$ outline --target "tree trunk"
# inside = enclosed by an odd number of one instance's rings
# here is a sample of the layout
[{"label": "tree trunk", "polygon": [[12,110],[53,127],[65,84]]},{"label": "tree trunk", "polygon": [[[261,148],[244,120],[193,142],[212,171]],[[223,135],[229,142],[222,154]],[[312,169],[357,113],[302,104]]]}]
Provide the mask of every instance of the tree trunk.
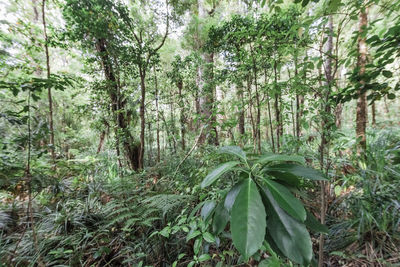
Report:
[{"label": "tree trunk", "polygon": [[173,144],[174,152],[175,154],[177,150],[177,144],[175,136],[176,134],[175,119],[174,110],[173,103],[174,105],[173,94],[171,90],[170,95],[170,115],[171,127],[171,131],[172,135],[171,136],[173,140]]},{"label": "tree trunk", "polygon": [[[54,135],[53,114],[53,108],[52,91],[50,87],[48,89],[49,117],[49,123],[50,139],[50,143],[51,147],[50,147],[53,163],[55,163],[55,150]],[[46,60],[47,74],[47,79],[50,79],[50,61],[49,56],[48,41],[46,25],[45,4],[45,0],[42,0],[42,15],[43,29],[44,35]]]},{"label": "tree trunk", "polygon": [[359,53],[357,62],[359,70],[360,83],[361,85],[358,91],[358,96],[356,114],[356,138],[360,141],[357,147],[357,155],[360,156],[365,157],[366,143],[366,135],[367,113],[367,102],[365,88],[365,81],[363,76],[365,75],[365,69],[367,61],[367,49],[366,36],[365,32],[368,25],[368,8],[364,5],[361,11],[360,10],[359,25],[358,50]]},{"label": "tree trunk", "polygon": [[258,153],[262,154],[261,153],[261,117],[260,102],[260,98],[258,90],[257,76],[257,72],[256,61],[254,57],[253,50],[252,46],[250,46],[252,55],[253,71],[254,77],[256,104],[257,105],[256,108],[256,137],[255,135],[256,140]]},{"label": "tree trunk", "polygon": [[240,102],[238,109],[238,119],[239,123],[238,126],[240,137],[240,139],[242,139],[245,133],[245,120],[244,105],[244,101],[243,96],[244,98],[243,90],[244,89],[238,86],[236,89],[236,93],[238,98]]},{"label": "tree trunk", "polygon": [[279,98],[280,92],[279,94],[278,90],[277,79],[278,81],[277,72],[277,62],[275,59],[274,64],[274,95],[275,99],[274,103],[275,113],[275,118],[277,126],[276,127],[276,151],[279,152],[280,146],[280,130],[281,124],[280,120],[281,116],[280,113],[279,100],[280,96]]},{"label": "tree trunk", "polygon": [[[270,131],[272,147],[273,152],[275,153],[275,145],[273,129],[272,120],[271,110],[270,97],[269,91],[267,89],[267,102],[268,116]],[[264,68],[264,74],[265,84],[268,84],[266,71]]]},{"label": "tree trunk", "polygon": [[[329,103],[333,78],[332,73],[333,40],[333,18],[330,14],[328,23],[329,31],[327,42],[325,65],[325,83],[323,88],[322,97],[322,113],[321,132],[320,155],[320,162],[321,170],[328,172],[329,164],[325,164],[325,155],[329,158],[329,137],[331,125],[330,121],[331,111],[330,101]],[[326,199],[326,183],[322,180],[320,185],[321,193],[321,203],[320,216],[321,224],[325,224],[325,217],[327,208]],[[323,266],[324,256],[323,250],[324,244],[324,235],[320,233],[319,244],[319,257],[318,266],[321,267]]]},{"label": "tree trunk", "polygon": [[117,127],[121,129],[124,136],[123,141],[123,145],[126,157],[128,161],[130,168],[137,170],[139,167],[139,149],[140,149],[134,141],[134,139],[129,131],[129,117],[123,112],[125,104],[125,102],[121,102],[119,95],[119,88],[117,80],[114,71],[107,49],[107,41],[104,39],[97,39],[96,42],[96,49],[101,59],[101,62],[106,80],[109,84],[108,92],[111,100],[111,107],[114,114],[115,114]]},{"label": "tree trunk", "polygon": [[103,130],[100,135],[99,145],[98,146],[97,150],[97,154],[99,154],[103,146],[104,141],[106,132],[107,131]]},{"label": "tree trunk", "polygon": [[143,164],[144,154],[145,148],[144,150],[145,142],[145,94],[146,90],[145,85],[145,80],[146,70],[142,67],[144,66],[140,66],[139,69],[141,85],[141,90],[140,111],[140,115],[139,113],[141,123],[140,138],[140,147],[139,154],[138,169],[143,169],[144,165]]},{"label": "tree trunk", "polygon": [[206,140],[208,144],[218,145],[218,133],[216,127],[216,117],[213,111],[215,103],[214,102],[214,92],[215,90],[213,78],[213,53],[203,53],[203,65],[200,69],[199,74],[200,84],[199,88],[200,96],[200,106],[202,121],[205,126],[206,124],[205,130],[199,141],[201,145],[204,144]]},{"label": "tree trunk", "polygon": [[[200,96],[199,103],[200,101],[201,120],[205,128],[202,135],[199,140],[199,144],[204,144],[206,140],[208,144],[219,145],[218,134],[216,124],[215,108],[214,97],[215,89],[213,73],[214,57],[213,53],[206,52],[202,52],[202,64],[199,69],[198,73],[198,77],[199,81],[198,85]],[[198,17],[202,20],[206,19],[213,15],[214,11],[214,5],[212,10],[208,11],[205,7],[205,0],[197,0],[198,10]],[[203,44],[200,39],[200,33],[202,30],[199,26],[196,38],[198,38],[197,48],[200,49],[202,48]]]},{"label": "tree trunk", "polygon": [[372,120],[372,126],[375,127],[376,127],[376,106],[374,101],[371,106]]},{"label": "tree trunk", "polygon": [[343,107],[342,103],[340,103],[336,106],[335,111],[335,124],[338,130],[339,129],[340,129],[342,125],[342,115]]},{"label": "tree trunk", "polygon": [[185,151],[186,146],[185,141],[185,131],[186,133],[185,126],[186,119],[184,101],[182,94],[183,84],[182,80],[177,83],[179,99],[180,110],[181,108],[180,117],[180,121],[181,139],[181,146],[183,151]]},{"label": "tree trunk", "polygon": [[[296,85],[295,83],[296,89],[295,104],[296,108],[295,121],[295,132],[298,143],[296,146],[296,150],[297,152],[299,148],[299,144],[301,133],[301,123],[302,107],[302,103],[300,102],[304,101],[304,97],[302,94],[300,86],[296,78]],[[298,77],[298,59],[297,46],[294,58],[295,72],[295,77]]]},{"label": "tree trunk", "polygon": [[159,120],[160,122],[159,113],[159,104],[158,99],[159,101],[158,88],[157,76],[155,70],[155,69],[154,67],[154,72],[155,88],[155,92],[156,110],[156,130],[157,148],[157,163],[161,162],[160,161],[160,129]]}]

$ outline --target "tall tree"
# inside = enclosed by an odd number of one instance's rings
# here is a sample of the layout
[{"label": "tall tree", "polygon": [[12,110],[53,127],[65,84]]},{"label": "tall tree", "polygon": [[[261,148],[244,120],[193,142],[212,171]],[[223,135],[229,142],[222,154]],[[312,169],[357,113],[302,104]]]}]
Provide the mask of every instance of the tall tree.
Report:
[{"label": "tall tree", "polygon": [[[128,109],[126,98],[122,95],[121,90],[124,85],[120,82],[121,72],[121,65],[132,66],[133,62],[125,60],[127,57],[125,53],[132,48],[127,45],[131,42],[131,36],[130,31],[127,27],[130,22],[129,14],[127,8],[119,3],[114,3],[108,0],[98,0],[94,1],[84,0],[68,0],[65,5],[63,15],[66,20],[70,38],[74,41],[79,42],[83,48],[95,53],[96,59],[101,66],[105,80],[104,84],[109,98],[112,113],[116,128],[115,134],[117,143],[116,150],[119,155],[119,142],[121,137],[126,159],[130,168],[135,169],[139,169],[139,153],[137,144],[130,130],[130,126],[132,114]],[[105,10],[109,10],[108,14]]]},{"label": "tall tree", "polygon": [[[53,162],[54,164],[55,160],[55,149],[54,134],[53,113],[53,105],[52,92],[51,87],[48,87],[48,94],[49,116],[49,120],[50,142],[50,149]],[[46,12],[45,14],[46,6],[46,0],[42,0],[42,21],[43,25],[44,43],[46,59],[47,75],[47,79],[50,79],[51,72],[50,67],[50,61],[48,44],[48,40],[46,22]]]},{"label": "tall tree", "polygon": [[366,72],[367,56],[368,51],[367,46],[366,38],[368,22],[368,10],[367,1],[363,1],[360,12],[359,17],[359,24],[358,47],[358,59],[357,64],[359,75],[359,84],[357,105],[356,114],[356,136],[359,141],[357,152],[358,156],[364,156],[363,154],[366,149],[366,132],[367,116],[368,112],[367,107],[367,99],[365,86],[366,82],[364,76]]},{"label": "tall tree", "polygon": [[206,139],[209,144],[219,145],[216,123],[214,96],[215,94],[214,73],[214,53],[212,50],[208,52],[204,45],[205,41],[201,37],[206,29],[204,27],[205,22],[210,18],[214,16],[216,5],[216,0],[212,0],[211,9],[207,9],[205,0],[197,0],[197,14],[200,22],[196,32],[196,37],[198,41],[197,47],[200,51],[202,60],[202,64],[198,67],[198,88],[200,96],[199,101],[200,110],[202,122],[205,129],[200,137],[199,142],[201,144],[205,143]]},{"label": "tall tree", "polygon": [[[147,72],[152,63],[151,60],[154,60],[158,52],[163,46],[168,35],[169,29],[169,21],[168,6],[169,8],[168,0],[165,1],[166,15],[165,31],[158,44],[156,42],[158,33],[157,32],[158,29],[153,26],[153,21],[147,21],[143,19],[136,19],[136,25],[133,24],[135,20],[128,20],[128,24],[130,31],[134,35],[135,48],[134,54],[135,58],[135,63],[137,66],[139,72],[141,93],[140,94],[140,107],[139,111],[140,121],[140,146],[138,164],[138,168],[142,169],[144,166],[143,162],[145,150],[145,130],[146,124],[145,111],[146,89],[146,80]],[[138,8],[141,9],[149,8],[143,2]],[[139,25],[142,21],[143,25]]]}]

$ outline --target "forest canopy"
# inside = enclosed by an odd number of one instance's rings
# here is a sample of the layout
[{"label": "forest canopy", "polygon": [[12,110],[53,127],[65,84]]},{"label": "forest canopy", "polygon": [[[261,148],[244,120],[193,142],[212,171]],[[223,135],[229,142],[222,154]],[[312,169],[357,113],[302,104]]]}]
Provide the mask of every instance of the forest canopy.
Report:
[{"label": "forest canopy", "polygon": [[397,266],[400,262],[400,2],[396,0],[19,0],[2,0],[0,4],[0,210],[0,266],[342,266]]}]

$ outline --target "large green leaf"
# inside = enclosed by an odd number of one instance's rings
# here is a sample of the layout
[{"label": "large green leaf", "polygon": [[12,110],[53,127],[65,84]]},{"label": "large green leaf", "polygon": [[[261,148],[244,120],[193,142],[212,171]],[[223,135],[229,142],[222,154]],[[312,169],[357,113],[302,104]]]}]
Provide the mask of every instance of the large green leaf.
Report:
[{"label": "large green leaf", "polygon": [[201,216],[205,222],[210,216],[211,216],[215,208],[216,204],[216,202],[212,200],[211,200],[204,202],[204,204],[201,211]]},{"label": "large green leaf", "polygon": [[243,186],[243,182],[237,182],[239,183],[235,184],[225,197],[224,206],[227,210],[229,212],[230,212],[237,196],[240,191],[241,187]]},{"label": "large green leaf", "polygon": [[312,258],[312,246],[311,239],[305,225],[288,214],[280,207],[267,187],[263,187],[262,194],[264,200],[266,204],[268,215],[267,225],[268,229],[268,233],[271,237],[281,253],[296,263],[304,265],[309,264]]},{"label": "large green leaf", "polygon": [[262,164],[275,161],[290,161],[297,162],[304,165],[305,161],[304,157],[294,155],[274,154],[268,154],[260,157],[256,162]]},{"label": "large green leaf", "polygon": [[271,166],[266,169],[266,171],[278,171],[290,173],[294,175],[313,180],[327,180],[325,175],[319,171],[311,168],[295,164],[285,163],[283,164],[279,164]]},{"label": "large green leaf", "polygon": [[306,212],[303,205],[298,199],[294,197],[288,189],[282,185],[268,179],[264,179],[268,188],[272,194],[272,195],[281,208],[285,210],[288,214],[301,221],[304,222],[306,218]]},{"label": "large green leaf", "polygon": [[266,172],[267,174],[272,176],[288,185],[295,187],[298,187],[300,184],[300,178],[297,176],[290,173],[281,171],[267,170]]},{"label": "large green leaf", "polygon": [[328,227],[327,226],[320,223],[310,212],[306,211],[307,213],[307,217],[305,223],[306,226],[312,231],[318,233],[326,233],[326,235],[329,231]]},{"label": "large green leaf", "polygon": [[264,206],[256,185],[249,177],[247,180],[245,180],[232,208],[231,221],[231,228],[233,243],[238,250],[246,260],[256,252],[261,246],[265,237],[266,225],[266,214]]},{"label": "large green leaf", "polygon": [[224,146],[226,147],[221,147],[218,151],[219,154],[228,154],[233,155],[239,158],[244,161],[246,161],[247,160],[245,152],[239,147],[237,146]]},{"label": "large green leaf", "polygon": [[201,187],[204,188],[210,185],[214,182],[222,175],[240,163],[241,162],[235,161],[230,161],[232,162],[227,162],[223,164],[220,165],[205,177],[201,184]]},{"label": "large green leaf", "polygon": [[224,203],[222,200],[217,206],[214,213],[213,220],[212,224],[213,232],[218,235],[219,234],[223,231],[229,220],[229,214],[228,210],[224,207]]}]

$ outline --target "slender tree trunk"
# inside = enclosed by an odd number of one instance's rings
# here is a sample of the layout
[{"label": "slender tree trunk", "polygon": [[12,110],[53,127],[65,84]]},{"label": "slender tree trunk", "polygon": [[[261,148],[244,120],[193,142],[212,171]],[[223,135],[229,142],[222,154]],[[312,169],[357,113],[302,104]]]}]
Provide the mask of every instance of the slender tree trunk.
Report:
[{"label": "slender tree trunk", "polygon": [[335,109],[335,123],[337,128],[340,129],[342,125],[342,116],[343,106],[340,102],[339,105],[338,103]]},{"label": "slender tree trunk", "polygon": [[364,91],[365,81],[364,77],[365,73],[365,69],[367,61],[367,49],[366,36],[365,32],[368,25],[368,8],[365,4],[366,3],[364,0],[364,4],[360,13],[359,22],[358,53],[359,51],[358,60],[358,66],[359,70],[360,82],[361,86],[358,92],[358,96],[356,114],[356,137],[360,141],[357,148],[357,152],[358,156],[365,157],[366,143],[366,135],[367,113],[367,105],[366,92]]},{"label": "slender tree trunk", "polygon": [[[328,24],[329,32],[327,42],[325,66],[325,75],[326,81],[323,88],[322,99],[322,114],[321,133],[320,156],[320,165],[322,170],[328,173],[329,166],[328,162],[325,165],[325,160],[328,161],[329,154],[329,143],[330,137],[329,137],[331,126],[330,119],[331,121],[331,108],[329,100],[330,99],[332,83],[333,82],[332,69],[333,43],[333,18],[330,14]],[[326,191],[327,184],[322,180],[320,185],[321,193],[321,205],[320,216],[321,224],[325,224],[325,219],[327,207],[326,198]],[[324,236],[325,235],[321,234],[319,240],[319,257],[318,266],[321,267],[323,266],[324,258]]]},{"label": "slender tree trunk", "polygon": [[39,251],[38,241],[37,234],[35,227],[35,219],[34,221],[32,202],[33,201],[32,196],[32,186],[31,163],[31,149],[32,145],[31,132],[31,91],[29,91],[28,94],[28,122],[28,141],[27,158],[27,162],[25,170],[25,178],[27,182],[28,190],[28,203],[27,214],[29,219],[29,223],[32,230],[32,234],[34,247],[37,254],[39,255],[38,260],[38,266],[40,267],[44,266]]},{"label": "slender tree trunk", "polygon": [[159,111],[159,100],[158,85],[156,72],[154,67],[154,74],[155,88],[155,92],[156,110],[156,131],[157,149],[157,163],[161,162],[160,161],[160,127],[159,122],[160,124]]},{"label": "slender tree trunk", "polygon": [[255,60],[252,46],[250,46],[251,48],[252,57],[253,67],[254,81],[255,87],[256,107],[256,137],[255,135],[256,140],[258,153],[261,153],[261,117],[260,102],[260,98],[258,90],[257,73],[256,60]]},{"label": "slender tree trunk", "polygon": [[249,97],[249,110],[250,120],[252,127],[252,136],[253,140],[254,150],[256,149],[255,140],[256,142],[256,123],[254,119],[253,110],[254,105],[253,100],[251,89],[252,80],[250,74],[247,78],[247,89]]},{"label": "slender tree trunk", "polygon": [[240,102],[238,109],[238,119],[239,123],[238,125],[240,137],[240,139],[242,139],[245,133],[245,120],[244,105],[244,101],[243,96],[244,98],[243,90],[244,89],[238,86],[237,85],[236,92],[237,96]]},{"label": "slender tree trunk", "polygon": [[[271,139],[272,147],[274,154],[275,152],[275,145],[273,129],[272,120],[271,110],[270,99],[269,90],[267,90],[267,102],[268,116],[270,129]],[[265,84],[267,84],[267,78],[266,71],[264,68],[264,72]]]},{"label": "slender tree trunk", "polygon": [[[296,80],[295,84],[296,88],[295,104],[296,108],[295,121],[295,135],[298,142],[296,146],[296,150],[297,152],[299,148],[299,144],[301,133],[301,119],[302,111],[301,102],[304,98],[300,89],[300,85]],[[298,77],[298,59],[297,46],[294,58],[295,68],[295,77]]]},{"label": "slender tree trunk", "polygon": [[103,130],[100,135],[100,138],[97,150],[97,154],[99,154],[103,146],[104,141],[106,132],[104,131],[106,130]]},{"label": "slender tree trunk", "polygon": [[274,64],[274,94],[275,100],[274,104],[275,112],[275,118],[277,126],[276,127],[276,151],[279,152],[280,146],[280,125],[281,125],[280,121],[281,115],[280,116],[279,101],[279,95],[277,81],[278,77],[277,76],[277,62],[275,59]]},{"label": "slender tree trunk", "polygon": [[374,101],[371,106],[372,120],[372,126],[375,127],[376,127],[376,106]]},{"label": "slender tree trunk", "polygon": [[151,121],[149,120],[147,121],[148,127],[148,162],[152,162],[153,150],[152,148],[153,144],[152,132],[151,125]]},{"label": "slender tree trunk", "polygon": [[183,151],[185,151],[186,146],[185,141],[185,132],[186,134],[185,125],[186,119],[184,102],[183,95],[182,96],[183,82],[181,81],[180,80],[177,84],[179,97],[180,113],[180,121],[181,139],[181,146]]},{"label": "slender tree trunk", "polygon": [[175,136],[176,132],[175,125],[175,118],[173,105],[174,101],[173,100],[173,95],[171,90],[170,95],[170,109],[171,127],[171,135],[173,142],[174,153],[176,153],[177,149],[177,144]]},{"label": "slender tree trunk", "polygon": [[143,66],[140,66],[139,69],[141,85],[141,90],[140,111],[140,115],[139,113],[141,123],[140,138],[140,145],[139,156],[138,169],[143,169],[144,166],[143,163],[145,148],[145,98],[145,94],[146,90],[145,85],[145,81],[146,71]]},{"label": "slender tree trunk", "polygon": [[[54,135],[53,114],[53,108],[52,91],[50,87],[48,89],[49,117],[49,124],[51,152],[53,163],[55,163],[55,150]],[[46,60],[47,74],[47,79],[50,79],[51,72],[50,69],[50,62],[48,44],[46,21],[45,7],[46,1],[42,0],[42,13],[43,31],[44,35]]]}]

